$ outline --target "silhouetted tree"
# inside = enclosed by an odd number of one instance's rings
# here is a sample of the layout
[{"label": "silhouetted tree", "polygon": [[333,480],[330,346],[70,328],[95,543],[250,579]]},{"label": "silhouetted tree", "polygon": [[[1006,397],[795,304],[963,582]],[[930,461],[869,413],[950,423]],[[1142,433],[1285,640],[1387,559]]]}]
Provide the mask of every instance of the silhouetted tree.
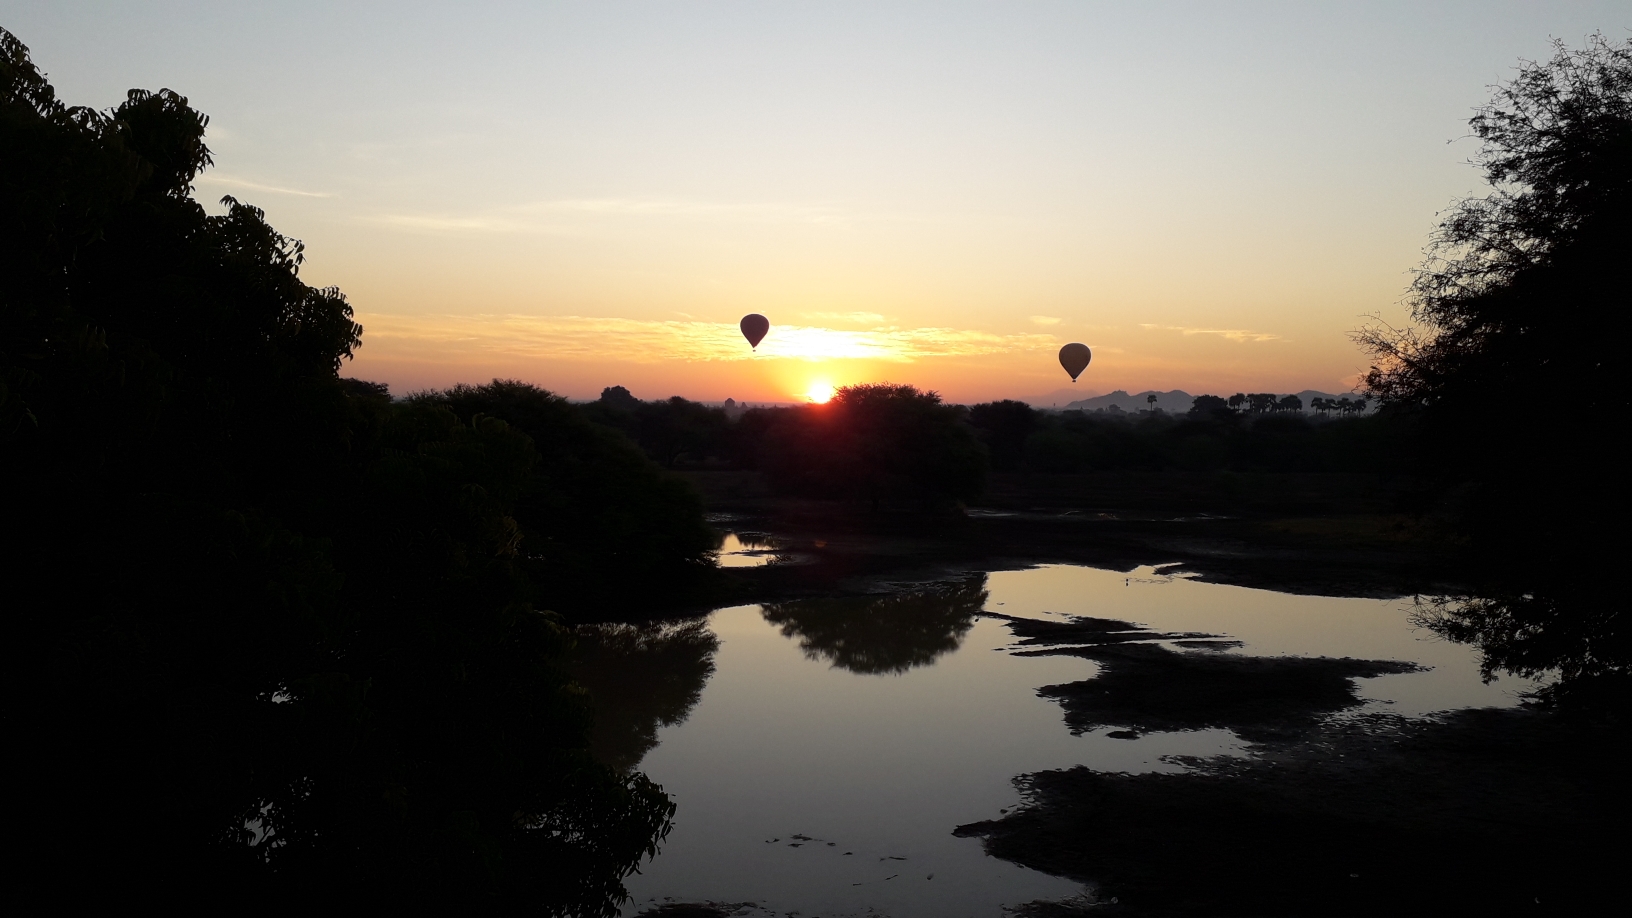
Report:
[{"label": "silhouetted tree", "polygon": [[572,670],[575,680],[590,693],[596,717],[591,746],[597,758],[624,773],[631,773],[658,743],[657,730],[683,722],[700,699],[703,688],[715,669],[713,660],[720,643],[703,619],[674,622],[584,625],[577,628]]},{"label": "silhouetted tree", "polygon": [[1023,458],[1025,441],[1039,425],[1039,413],[1024,402],[1004,400],[995,402],[973,405],[969,412],[969,422],[978,432],[989,451],[992,467],[1000,471],[1011,471],[1018,467]]},{"label": "silhouetted tree", "polygon": [[[1626,554],[1623,529],[1601,523],[1625,517],[1626,481],[1617,424],[1605,419],[1626,414],[1626,254],[1632,251],[1632,40],[1616,44],[1596,33],[1579,52],[1557,43],[1551,61],[1525,63],[1470,123],[1482,146],[1476,160],[1493,190],[1455,206],[1443,221],[1410,292],[1412,329],[1374,325],[1356,336],[1379,360],[1364,381],[1368,391],[1394,410],[1420,413],[1419,469],[1440,481],[1449,509],[1488,577],[1487,593],[1507,600],[1467,603],[1453,635],[1509,635],[1513,641],[1544,633],[1578,680],[1601,680],[1625,687],[1630,657],[1622,601],[1611,579],[1577,573],[1612,568]],[[1496,640],[1485,640],[1489,661],[1512,659]],[[1524,417],[1522,433],[1510,422]]]},{"label": "silhouetted tree", "polygon": [[411,401],[444,406],[471,424],[484,417],[501,418],[531,439],[541,458],[514,511],[521,538],[518,547],[520,562],[538,582],[550,584],[549,602],[554,609],[576,618],[599,617],[698,594],[707,587],[715,536],[703,520],[700,499],[688,484],[659,470],[622,435],[589,422],[575,406],[548,391],[515,380],[496,380],[484,386],[459,385],[445,391],[417,393]]},{"label": "silhouetted tree", "polygon": [[587,752],[589,709],[563,667],[570,636],[543,604],[552,586],[528,576],[518,512],[543,460],[531,440],[495,417],[459,417],[443,405],[393,405],[384,387],[337,376],[363,334],[341,292],[301,281],[302,245],[274,231],[257,208],[225,198],[226,213],[212,217],[191,197],[194,179],[211,161],[203,117],[178,93],[134,91],[110,113],[62,105],[17,38],[0,29],[0,479],[9,485],[0,553],[7,561],[8,727],[15,779],[28,789],[10,815],[14,836],[28,838],[14,881],[66,909],[100,898],[102,907],[218,910],[223,902],[284,910],[377,910],[613,912],[626,875],[665,832],[672,805],[653,784],[598,765]]},{"label": "silhouetted tree", "polygon": [[640,404],[640,400],[636,398],[624,386],[611,386],[603,388],[599,401],[615,410],[621,410],[633,412]]},{"label": "silhouetted tree", "polygon": [[676,396],[661,401],[645,402],[633,398],[622,386],[604,389],[600,400],[583,407],[586,415],[596,422],[621,430],[644,449],[649,457],[666,467],[673,468],[684,456],[699,463],[707,458],[722,456],[730,451],[727,436],[730,420],[725,409],[711,407]]},{"label": "silhouetted tree", "polygon": [[1210,395],[1199,395],[1193,400],[1192,405],[1186,415],[1193,419],[1217,419],[1230,416],[1233,412],[1227,400],[1221,397]]},{"label": "silhouetted tree", "polygon": [[937,393],[921,391],[909,385],[865,384],[840,388],[830,403],[787,410],[774,416],[777,422],[767,432],[762,452],[763,467],[772,486],[787,494],[868,500],[876,509],[883,500],[907,500],[922,505],[971,499],[983,490],[988,456],[958,407],[943,405]]},{"label": "silhouetted tree", "polygon": [[762,613],[767,622],[779,626],[786,637],[798,639],[807,659],[828,661],[835,667],[863,674],[900,674],[916,667],[929,665],[944,654],[956,650],[982,610],[988,597],[984,573],[960,582],[885,596],[803,600],[763,605]]}]

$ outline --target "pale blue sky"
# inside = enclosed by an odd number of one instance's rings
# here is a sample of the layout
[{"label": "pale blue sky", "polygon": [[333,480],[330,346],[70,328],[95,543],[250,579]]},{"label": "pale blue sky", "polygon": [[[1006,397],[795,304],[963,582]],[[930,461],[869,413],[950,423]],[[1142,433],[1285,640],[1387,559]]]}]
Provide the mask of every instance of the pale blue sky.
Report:
[{"label": "pale blue sky", "polygon": [[[697,397],[772,397],[810,375],[794,361],[719,362],[692,337],[648,363],[582,355],[570,342],[587,327],[629,348],[663,351],[666,322],[732,323],[744,311],[765,311],[776,323],[871,334],[876,328],[952,329],[894,368],[859,357],[832,365],[838,383],[880,373],[968,398],[1034,394],[1065,381],[1040,355],[1071,339],[1097,347],[1089,387],[1337,389],[1364,362],[1345,337],[1368,311],[1399,316],[1398,301],[1440,208],[1479,188],[1465,121],[1521,58],[1547,57],[1552,36],[1576,46],[1595,28],[1624,41],[1632,16],[1624,2],[1210,3],[609,3],[447,4],[7,2],[0,13],[70,103],[113,106],[129,86],[176,88],[209,115],[217,164],[200,197],[231,193],[265,207],[276,227],[309,243],[308,281],[345,288],[371,331],[357,368],[401,387],[504,372],[584,395],[615,377]],[[622,322],[565,330],[558,317]]]}]

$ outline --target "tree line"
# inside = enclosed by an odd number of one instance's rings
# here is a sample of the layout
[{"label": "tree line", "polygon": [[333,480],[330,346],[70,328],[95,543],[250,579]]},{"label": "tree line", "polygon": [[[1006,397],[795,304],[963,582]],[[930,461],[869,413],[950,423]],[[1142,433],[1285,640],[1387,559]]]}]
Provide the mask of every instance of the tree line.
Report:
[{"label": "tree line", "polygon": [[737,413],[680,398],[640,401],[622,387],[608,387],[598,400],[580,406],[586,417],[622,431],[654,460],[671,468],[759,470],[775,492],[795,496],[862,500],[911,507],[977,499],[990,472],[1081,473],[1099,471],[1373,472],[1392,469],[1402,427],[1396,417],[1363,413],[1364,399],[1320,400],[1345,403],[1334,418],[1311,417],[1278,396],[1199,396],[1186,414],[1046,411],[1012,399],[966,406],[943,403],[938,394],[899,384],[866,384],[841,388],[828,404],[751,409]]}]

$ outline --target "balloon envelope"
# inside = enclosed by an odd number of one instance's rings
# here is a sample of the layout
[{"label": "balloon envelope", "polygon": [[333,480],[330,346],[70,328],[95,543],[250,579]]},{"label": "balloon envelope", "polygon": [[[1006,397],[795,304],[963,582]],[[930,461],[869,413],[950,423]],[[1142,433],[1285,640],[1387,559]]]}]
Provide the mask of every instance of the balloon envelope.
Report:
[{"label": "balloon envelope", "polygon": [[770,324],[767,318],[759,314],[749,314],[741,319],[739,326],[743,335],[753,348],[757,348],[758,343],[763,339],[769,330]]},{"label": "balloon envelope", "polygon": [[1068,373],[1074,382],[1090,363],[1091,357],[1091,351],[1086,345],[1079,343],[1071,343],[1062,347],[1059,353],[1059,360],[1061,365]]}]

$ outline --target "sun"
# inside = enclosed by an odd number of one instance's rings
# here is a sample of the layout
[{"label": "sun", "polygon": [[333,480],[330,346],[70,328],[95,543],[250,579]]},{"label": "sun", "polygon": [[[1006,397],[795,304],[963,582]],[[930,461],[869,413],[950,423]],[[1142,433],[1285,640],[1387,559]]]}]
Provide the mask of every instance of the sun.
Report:
[{"label": "sun", "polygon": [[826,381],[816,381],[811,383],[804,395],[811,403],[820,404],[828,402],[833,396],[835,392],[834,387]]}]

